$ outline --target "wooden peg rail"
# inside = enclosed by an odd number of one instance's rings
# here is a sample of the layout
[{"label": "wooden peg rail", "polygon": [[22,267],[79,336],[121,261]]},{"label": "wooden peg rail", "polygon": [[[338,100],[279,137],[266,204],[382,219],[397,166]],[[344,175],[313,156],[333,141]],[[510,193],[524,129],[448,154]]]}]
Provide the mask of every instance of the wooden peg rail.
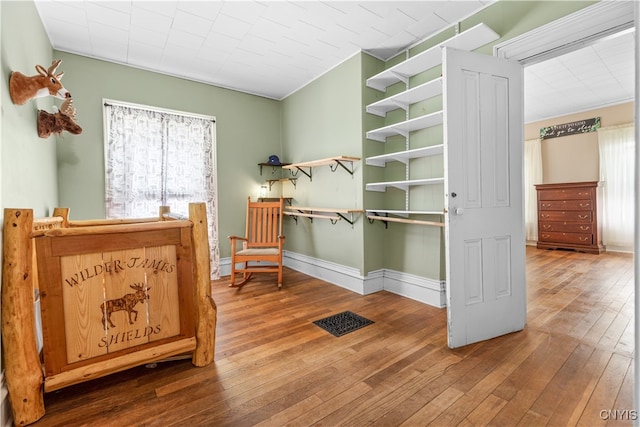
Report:
[{"label": "wooden peg rail", "polygon": [[[372,211],[367,213],[367,218],[372,224],[375,220],[384,222],[386,228],[388,228],[388,222],[404,223],[409,224],[443,227],[445,226],[444,222],[421,220],[411,218],[407,218],[392,216],[388,216],[389,211]],[[403,214],[414,214],[443,215],[443,213],[437,212],[419,212],[401,211],[397,211]],[[380,215],[380,213],[384,213],[384,215]]]},{"label": "wooden peg rail", "polygon": [[356,209],[334,208],[302,207],[298,206],[286,206],[284,214],[292,217],[297,222],[297,217],[304,217],[309,218],[312,223],[314,218],[327,219],[334,224],[341,220],[346,220],[352,227],[355,221],[354,216],[356,214],[365,212],[364,210]]}]

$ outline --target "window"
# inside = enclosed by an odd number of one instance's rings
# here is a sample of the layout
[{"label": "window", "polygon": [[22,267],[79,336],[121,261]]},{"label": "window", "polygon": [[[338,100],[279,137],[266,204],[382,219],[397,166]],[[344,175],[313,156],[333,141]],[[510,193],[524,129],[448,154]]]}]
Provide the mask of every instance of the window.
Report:
[{"label": "window", "polygon": [[611,250],[633,251],[634,227],[634,170],[635,148],[635,134],[633,125],[623,125],[603,128],[598,129],[598,138],[600,161],[600,178],[602,182],[603,190],[602,217],[602,235],[603,243]]},{"label": "window", "polygon": [[208,220],[212,278],[219,278],[219,247],[217,232],[217,205],[215,143],[215,118],[159,109],[107,100],[104,104],[105,142],[105,201],[107,218],[135,218],[157,216],[159,206],[169,206],[172,212],[187,214],[189,202],[206,202]]}]

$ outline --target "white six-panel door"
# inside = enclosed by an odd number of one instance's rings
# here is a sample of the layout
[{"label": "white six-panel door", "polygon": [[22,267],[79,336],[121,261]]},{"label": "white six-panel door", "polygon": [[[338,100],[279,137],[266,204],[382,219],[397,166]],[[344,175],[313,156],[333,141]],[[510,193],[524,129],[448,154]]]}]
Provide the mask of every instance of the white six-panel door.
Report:
[{"label": "white six-panel door", "polygon": [[520,64],[490,56],[444,48],[443,55],[445,130],[445,249],[449,347],[453,348],[524,329],[526,318],[525,242],[523,188],[523,125],[522,68]]}]

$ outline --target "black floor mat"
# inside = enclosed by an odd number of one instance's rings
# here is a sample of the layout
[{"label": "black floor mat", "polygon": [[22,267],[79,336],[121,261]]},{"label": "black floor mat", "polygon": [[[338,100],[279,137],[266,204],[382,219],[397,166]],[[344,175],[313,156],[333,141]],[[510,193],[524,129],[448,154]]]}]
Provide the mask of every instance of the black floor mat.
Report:
[{"label": "black floor mat", "polygon": [[370,320],[349,311],[345,311],[313,322],[313,323],[337,337],[341,336],[373,323],[375,323]]}]

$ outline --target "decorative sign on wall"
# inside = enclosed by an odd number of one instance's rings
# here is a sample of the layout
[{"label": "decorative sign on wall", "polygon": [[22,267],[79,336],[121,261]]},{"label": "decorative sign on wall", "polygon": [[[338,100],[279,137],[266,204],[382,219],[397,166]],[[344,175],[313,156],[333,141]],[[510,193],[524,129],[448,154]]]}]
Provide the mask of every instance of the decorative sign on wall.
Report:
[{"label": "decorative sign on wall", "polygon": [[540,139],[546,139],[583,133],[593,132],[600,128],[600,117],[596,117],[590,119],[582,120],[563,124],[540,128]]}]

